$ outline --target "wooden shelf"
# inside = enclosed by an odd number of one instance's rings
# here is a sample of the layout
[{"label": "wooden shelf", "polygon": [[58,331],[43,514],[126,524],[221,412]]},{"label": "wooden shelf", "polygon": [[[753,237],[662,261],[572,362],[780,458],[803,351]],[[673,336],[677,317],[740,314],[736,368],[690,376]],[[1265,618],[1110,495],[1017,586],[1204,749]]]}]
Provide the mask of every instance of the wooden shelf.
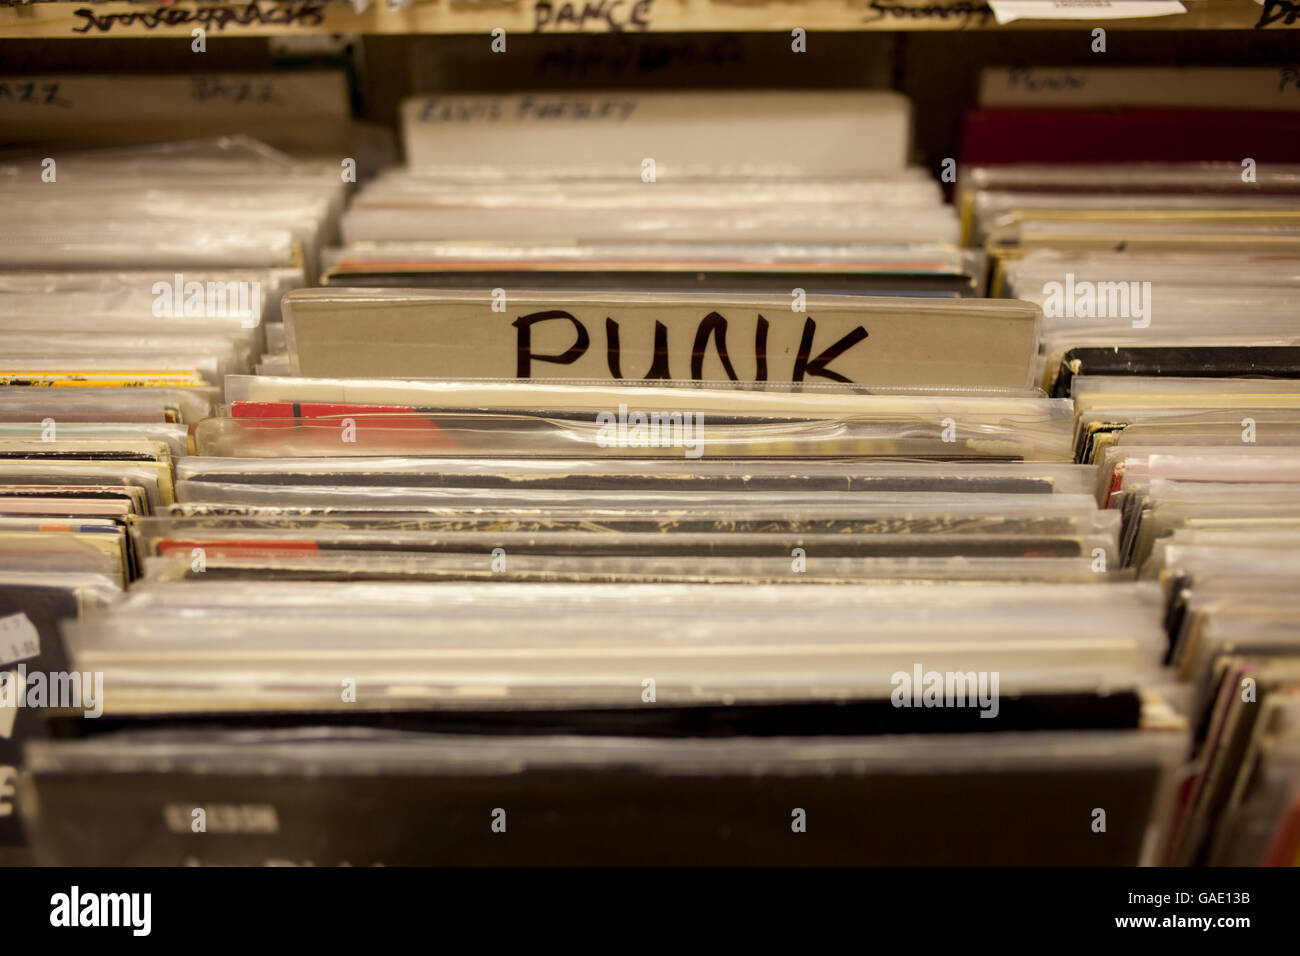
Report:
[{"label": "wooden shelf", "polygon": [[811,33],[822,31],[1089,30],[1098,25],[1121,30],[1300,30],[1300,0],[1267,0],[1267,6],[1252,0],[1185,0],[1186,14],[1141,19],[1031,20],[998,26],[986,4],[976,0],[571,0],[415,0],[407,9],[391,9],[381,0],[359,15],[348,4],[310,0],[256,0],[240,3],[180,1],[166,4],[115,2],[47,2],[0,8],[0,38],[190,37],[194,27],[205,27],[211,43],[223,36],[342,34],[484,34],[501,27],[509,34],[643,32],[787,32],[799,26]]}]

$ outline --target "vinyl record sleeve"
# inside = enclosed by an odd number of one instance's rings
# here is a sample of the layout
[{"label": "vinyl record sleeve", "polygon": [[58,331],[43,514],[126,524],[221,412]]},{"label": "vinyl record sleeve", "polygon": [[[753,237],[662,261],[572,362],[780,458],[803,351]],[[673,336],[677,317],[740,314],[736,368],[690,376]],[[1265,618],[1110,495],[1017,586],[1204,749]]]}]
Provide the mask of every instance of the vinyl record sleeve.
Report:
[{"label": "vinyl record sleeve", "polygon": [[[1055,463],[944,463],[921,461],[790,461],[742,460],[717,462],[652,459],[576,459],[391,457],[251,458],[196,456],[177,461],[176,476],[179,480],[271,484],[363,484],[520,490],[556,488],[571,491],[629,490],[658,491],[815,491],[905,496],[899,500],[921,502],[924,494],[958,495],[943,500],[956,504],[964,494],[1085,495],[1093,492],[1092,470],[1085,466]],[[1031,504],[1033,499],[1010,502],[1015,505]]]},{"label": "vinyl record sleeve", "polygon": [[1072,377],[1078,374],[1099,375],[1181,376],[1235,378],[1300,378],[1300,347],[1230,346],[1203,347],[1167,347],[1077,348],[1067,351],[1061,363],[1052,394],[1056,397],[1069,397]]},{"label": "vinyl record sleeve", "polygon": [[[35,791],[41,811],[34,823],[42,863],[265,863],[272,860],[351,865],[416,863],[529,864],[631,863],[779,865],[852,862],[891,865],[989,863],[1132,864],[1145,861],[1146,822],[1163,801],[1184,741],[1179,736],[1127,731],[1002,735],[975,749],[965,737],[820,741],[647,741],[557,737],[452,739],[372,731],[319,731],[145,735],[44,745],[33,753]],[[256,808],[248,824],[218,841],[188,832],[195,791],[221,794],[224,801]],[[790,842],[790,807],[803,807],[824,826],[807,830],[812,843]],[[1098,803],[1116,809],[1106,841],[1078,825]],[[491,806],[509,806],[511,841],[492,833],[482,809],[488,792]],[[183,761],[159,773],[164,758]],[[254,764],[278,773],[249,773]]]},{"label": "vinyl record sleeve", "polygon": [[[69,666],[60,631],[61,621],[79,616],[86,607],[98,605],[111,597],[111,585],[98,578],[67,573],[29,573],[0,571],[0,621],[18,622],[18,628],[4,630],[6,636],[31,630],[35,636],[35,653],[14,658],[11,642],[0,641],[4,652],[0,667],[12,683],[13,701],[5,697],[3,705],[17,702],[19,665],[27,671],[47,675],[66,672]],[[6,731],[0,735],[0,767],[11,771],[23,768],[22,749],[29,740],[47,737],[46,714],[38,708],[19,705],[0,715],[0,723]],[[22,824],[25,796],[22,792],[0,814],[0,846],[21,846],[27,842]],[[26,693],[27,683],[24,679],[21,693]]]},{"label": "vinyl record sleeve", "polygon": [[[292,556],[207,554],[198,568],[192,552],[143,559],[144,575],[149,581],[166,582],[193,580],[213,581],[460,582],[583,583],[589,585],[655,583],[760,585],[789,583],[792,578],[790,560],[730,560],[726,566],[693,573],[678,561],[645,562],[621,568],[606,560],[594,566],[569,559],[522,560],[507,564],[503,571],[494,571],[491,560],[474,562],[370,553],[338,552],[299,553]],[[814,566],[798,575],[800,585],[935,585],[947,582],[984,583],[1051,583],[1111,586],[1118,580],[1131,580],[1131,575],[1118,569],[1099,572],[1092,556],[1077,558],[970,558],[964,555],[953,558],[869,559],[846,571],[842,562]]]}]

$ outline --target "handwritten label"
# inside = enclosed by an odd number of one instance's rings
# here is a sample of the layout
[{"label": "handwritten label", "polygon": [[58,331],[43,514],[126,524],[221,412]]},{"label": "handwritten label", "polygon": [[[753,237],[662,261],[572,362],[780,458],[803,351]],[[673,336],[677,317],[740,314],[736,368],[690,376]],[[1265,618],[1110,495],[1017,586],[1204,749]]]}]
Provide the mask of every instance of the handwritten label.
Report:
[{"label": "handwritten label", "polygon": [[38,656],[40,652],[39,634],[29,618],[23,613],[19,612],[0,619],[0,666],[16,663]]},{"label": "handwritten label", "polygon": [[971,0],[955,0],[918,6],[886,0],[870,0],[868,7],[872,14],[863,18],[863,23],[875,23],[886,19],[918,21],[922,20],[957,21],[960,27],[987,25],[994,13],[988,3]]},{"label": "handwritten label", "polygon": [[1300,3],[1295,0],[1264,0],[1259,20],[1255,23],[1255,28],[1259,29],[1277,24],[1288,26],[1295,25],[1300,18]]},{"label": "handwritten label", "polygon": [[714,38],[664,38],[649,33],[646,37],[603,37],[593,44],[588,37],[566,42],[564,46],[550,48],[538,58],[535,72],[540,75],[584,76],[610,74],[640,74],[732,66],[746,62],[745,47],[738,36],[732,35]]},{"label": "handwritten label", "polygon": [[0,81],[0,102],[5,102],[71,108],[73,104],[70,100],[60,95],[60,82],[12,81]]},{"label": "handwritten label", "polygon": [[525,96],[519,100],[514,109],[498,100],[486,102],[453,98],[431,98],[424,103],[418,115],[420,123],[493,123],[505,119],[512,121],[624,121],[635,111],[637,104],[634,99],[620,97],[565,95],[561,96]]},{"label": "handwritten label", "polygon": [[[592,339],[585,324],[572,313],[562,310],[547,310],[519,317],[511,323],[517,328],[516,375],[519,379],[531,379],[535,361],[566,365],[574,363],[588,351]],[[852,379],[827,367],[830,362],[868,337],[868,331],[859,324],[813,358],[812,351],[817,324],[810,316],[805,320],[797,354],[794,358],[789,381],[802,383],[807,375],[850,384]],[[727,346],[728,319],[714,310],[698,321],[689,355],[690,381],[703,381],[705,361],[711,342],[727,378],[732,381],[739,380]],[[561,354],[540,354],[532,348],[532,333],[534,324],[556,320],[571,323],[575,336],[573,344]],[[681,353],[676,377],[671,367],[667,324],[657,320],[654,324],[653,358],[642,380],[681,380]],[[766,381],[768,377],[768,345],[769,321],[759,313],[754,337],[753,364],[756,369],[755,381]],[[613,379],[623,379],[619,322],[607,317],[604,326],[607,343],[606,360],[609,373]]]},{"label": "handwritten label", "polygon": [[162,7],[153,10],[97,15],[93,8],[79,8],[72,13],[85,22],[69,31],[75,34],[85,34],[90,32],[109,33],[117,26],[127,27],[138,26],[150,31],[162,27],[189,27],[196,24],[208,29],[224,30],[228,26],[320,26],[324,24],[323,4],[311,1],[300,3],[288,2],[263,5],[257,0],[252,0],[243,6],[201,5],[190,7]]},{"label": "handwritten label", "polygon": [[1013,68],[1008,71],[1007,85],[1009,89],[1034,92],[1070,90],[1081,89],[1087,85],[1087,77],[1081,74],[1072,72],[1047,72],[1037,71],[1027,68]]},{"label": "handwritten label", "polygon": [[[541,292],[515,291],[509,313],[491,313],[485,300],[474,306],[465,293],[414,292],[404,301],[306,289],[288,298],[299,373],[308,378],[338,378],[338,369],[361,379],[376,371],[395,378],[655,380],[685,381],[802,382],[813,380],[881,385],[929,385],[939,382],[972,386],[1021,387],[1030,377],[1037,307],[1009,299],[996,307],[959,301],[918,303],[905,309],[872,301],[870,296],[811,296],[798,303],[783,295],[729,296],[719,304],[710,293],[676,293],[668,302],[649,296],[582,294],[573,299]],[[384,332],[373,340],[356,336],[359,323]]]},{"label": "handwritten label", "polygon": [[597,0],[593,2],[553,2],[549,0],[540,0],[534,5],[535,33],[587,30],[593,26],[615,33],[627,31],[644,31],[648,28],[653,0]]},{"label": "handwritten label", "polygon": [[252,103],[265,104],[278,102],[273,82],[224,78],[219,76],[195,76],[190,79],[190,94],[192,99],[197,102],[220,100],[239,103]]}]

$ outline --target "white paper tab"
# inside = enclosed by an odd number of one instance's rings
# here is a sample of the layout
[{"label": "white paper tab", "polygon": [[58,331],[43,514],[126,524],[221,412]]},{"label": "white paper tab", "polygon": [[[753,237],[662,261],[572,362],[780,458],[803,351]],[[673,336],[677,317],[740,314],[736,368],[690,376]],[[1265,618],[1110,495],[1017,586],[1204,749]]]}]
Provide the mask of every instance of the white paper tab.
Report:
[{"label": "white paper tab", "polygon": [[36,628],[25,614],[21,612],[0,618],[0,667],[33,658],[40,654],[39,635]]},{"label": "white paper tab", "polygon": [[0,739],[11,739],[21,702],[25,693],[25,680],[22,674],[15,670],[0,671]]},{"label": "white paper tab", "polygon": [[402,104],[403,136],[409,166],[453,171],[493,169],[510,178],[552,168],[618,178],[642,185],[646,159],[653,160],[657,179],[726,176],[739,169],[761,169],[816,178],[844,178],[902,171],[907,162],[911,125],[911,103],[893,91],[584,91],[513,94],[443,94],[406,99]]},{"label": "white paper tab", "polygon": [[1088,108],[1129,106],[1286,111],[1300,111],[1300,67],[1273,68],[1052,66],[985,68],[981,73],[979,106],[989,108],[1062,106]]},{"label": "white paper tab", "polygon": [[998,24],[1006,24],[1018,19],[1081,20],[1124,19],[1161,16],[1185,13],[1186,9],[1181,0],[988,0]]}]

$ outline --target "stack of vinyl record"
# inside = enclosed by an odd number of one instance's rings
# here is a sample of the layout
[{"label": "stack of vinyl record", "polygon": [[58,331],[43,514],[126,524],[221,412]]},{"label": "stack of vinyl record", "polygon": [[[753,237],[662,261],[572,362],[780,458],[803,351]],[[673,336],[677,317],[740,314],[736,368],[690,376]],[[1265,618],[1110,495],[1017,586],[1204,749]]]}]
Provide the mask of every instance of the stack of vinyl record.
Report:
[{"label": "stack of vinyl record", "polygon": [[377,176],[359,194],[340,224],[345,247],[328,255],[323,285],[630,292],[809,292],[941,296],[974,295],[980,270],[978,259],[960,248],[958,222],[931,173],[908,165],[911,104],[899,94],[880,92],[725,92],[682,94],[613,92],[417,97],[402,104],[408,165]]},{"label": "stack of vinyl record", "polygon": [[[0,773],[23,768],[18,806],[38,860],[63,863],[1295,863],[1300,845],[1300,603],[1293,597],[1300,572],[1300,171],[1269,150],[1270,113],[1239,119],[1253,162],[960,165],[957,216],[928,174],[907,167],[909,104],[895,94],[562,94],[420,97],[405,105],[407,166],[371,177],[346,208],[338,161],[289,157],[247,140],[49,158],[6,168],[1,278],[0,505]],[[975,116],[971,129],[1067,128],[1089,109],[1018,107]]]},{"label": "stack of vinyl record", "polygon": [[[91,331],[139,360],[90,422],[146,419],[134,409],[149,404],[164,422],[133,428],[87,424],[104,458],[109,437],[139,443],[173,420],[174,484],[126,520],[135,579],[111,607],[70,622],[41,646],[60,646],[69,670],[103,683],[93,702],[52,701],[25,752],[23,815],[39,859],[66,863],[1147,863],[1165,853],[1177,770],[1189,750],[1180,688],[1166,664],[1162,587],[1124,570],[1121,514],[1098,505],[1094,467],[1074,463],[1074,406],[1037,389],[1040,310],[1031,303],[976,298],[983,257],[957,246],[957,219],[928,175],[908,169],[908,103],[893,94],[640,95],[421,98],[406,106],[408,168],[375,178],[342,216],[343,250],[324,249],[325,286],[292,292],[251,331],[168,314],[162,328],[140,322],[139,279],[121,279],[121,306]],[[308,258],[234,259],[224,266],[273,270],[307,262],[326,243],[338,188],[273,200],[266,191],[246,202]],[[227,247],[114,237],[137,268],[201,268],[170,251]],[[101,272],[44,281],[73,295],[117,280]],[[123,265],[62,250],[51,262],[86,269]],[[221,342],[155,344],[149,335],[224,334]],[[46,404],[21,405],[30,430]]]},{"label": "stack of vinyl record", "polygon": [[345,187],[333,162],[290,158],[255,142],[230,138],[126,149],[73,151],[9,161],[0,167],[0,199],[7,211],[0,241],[0,527],[0,774],[7,799],[0,806],[0,845],[23,843],[19,815],[9,801],[25,741],[45,734],[43,715],[63,705],[96,715],[105,699],[101,676],[77,670],[63,648],[59,623],[108,602],[142,572],[129,534],[136,519],[163,513],[175,503],[174,466],[193,451],[190,428],[217,411],[227,375],[251,372],[268,349],[280,350],[279,297],[305,282],[307,263],[334,236]]},{"label": "stack of vinyl record", "polygon": [[[1300,671],[1293,665],[1300,648],[1300,605],[1296,602],[1300,484],[1300,168],[1270,159],[1295,159],[1267,133],[1277,116],[1242,111],[1234,121],[1244,162],[992,166],[969,170],[962,201],[974,239],[985,243],[994,264],[994,284],[1003,294],[1041,305],[1044,315],[1036,378],[1053,394],[1074,399],[1074,448],[1078,460],[1097,468],[1097,501],[1122,517],[1120,546],[1124,564],[1160,587],[1168,640],[1162,657],[1180,683],[1194,740],[1193,761],[1172,813],[1171,840],[1159,859],[1175,864],[1295,864],[1300,858]],[[1035,122],[1068,130],[1087,110],[1061,108],[1038,112]],[[1126,106],[1107,72],[1082,71],[1111,93],[1106,105]],[[1249,84],[1263,71],[1222,71],[1224,84]],[[1150,92],[1128,92],[1128,97],[1161,95],[1160,71],[1154,71]]]}]

